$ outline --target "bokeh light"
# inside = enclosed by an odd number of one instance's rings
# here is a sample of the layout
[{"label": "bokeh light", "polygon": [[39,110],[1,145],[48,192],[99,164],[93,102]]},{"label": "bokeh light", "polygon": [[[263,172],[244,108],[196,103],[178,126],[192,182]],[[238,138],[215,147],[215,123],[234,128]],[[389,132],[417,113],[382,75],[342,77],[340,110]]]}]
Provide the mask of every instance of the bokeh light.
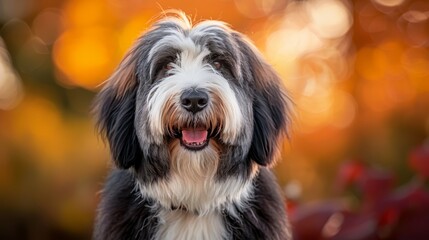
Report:
[{"label": "bokeh light", "polygon": [[317,35],[323,38],[337,38],[341,37],[348,32],[352,24],[352,17],[349,9],[345,6],[344,1],[336,0],[319,0],[311,2],[308,7],[308,13],[311,19],[311,24],[310,28],[317,33]]},{"label": "bokeh light", "polygon": [[394,7],[400,5],[406,1],[407,0],[373,0],[374,3],[379,4],[383,6],[390,7]]},{"label": "bokeh light", "polygon": [[47,44],[53,44],[59,35],[62,31],[63,25],[63,17],[60,9],[50,8],[52,9],[47,9],[38,14],[33,21],[32,25],[32,29],[35,35],[41,39]]},{"label": "bokeh light", "polygon": [[234,0],[235,5],[240,13],[249,18],[258,18],[266,16],[270,14],[285,5],[286,4],[284,3],[289,1],[269,0]]},{"label": "bokeh light", "polygon": [[73,30],[64,32],[56,42],[53,49],[53,57],[56,64],[60,71],[65,74],[67,78],[63,81],[67,81],[72,85],[88,88],[94,88],[99,85],[102,81],[106,79],[118,63],[118,45],[114,33],[108,29],[98,28],[89,28],[84,30]]},{"label": "bokeh light", "polygon": [[350,10],[345,1],[330,0],[316,1],[291,2],[287,5],[285,14],[281,17],[279,27],[268,36],[266,44],[267,55],[275,67],[279,66],[279,71],[285,79],[285,84],[298,96],[294,99],[297,103],[300,122],[300,131],[311,132],[323,126],[347,127],[353,120],[356,111],[353,96],[336,89],[348,72],[347,59],[345,54],[348,50],[350,38],[348,33],[353,23]]}]

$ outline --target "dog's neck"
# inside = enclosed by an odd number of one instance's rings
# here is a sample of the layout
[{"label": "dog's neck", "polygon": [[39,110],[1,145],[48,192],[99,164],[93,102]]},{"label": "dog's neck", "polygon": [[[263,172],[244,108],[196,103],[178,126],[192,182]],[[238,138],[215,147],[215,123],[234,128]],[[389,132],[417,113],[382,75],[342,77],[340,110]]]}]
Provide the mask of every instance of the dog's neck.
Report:
[{"label": "dog's neck", "polygon": [[[187,206],[182,205],[176,206],[172,205],[169,209],[165,209],[165,210],[174,211],[180,211],[197,216],[199,216],[202,214],[196,210],[190,210],[185,207]],[[222,206],[221,208],[217,208],[211,211],[218,211],[222,215],[226,215],[227,209],[227,207]]]},{"label": "dog's neck", "polygon": [[158,203],[165,209],[180,209],[203,215],[209,212],[216,212],[231,204],[241,205],[246,203],[250,195],[253,190],[252,177],[229,176],[219,180],[216,175],[219,162],[219,152],[215,145],[211,144],[203,150],[198,152],[184,151],[179,142],[175,144],[171,146],[170,169],[168,176],[151,183],[147,183],[137,180],[136,182],[143,198],[151,199]]},{"label": "dog's neck", "polygon": [[172,205],[170,209],[172,211],[181,211],[189,213],[196,215],[198,215],[200,214],[196,211],[190,211],[185,207],[187,206],[182,205],[176,206]]},{"label": "dog's neck", "polygon": [[182,211],[192,213],[196,215],[204,215],[211,212],[221,212],[231,206],[242,206],[247,204],[253,190],[252,180],[244,180],[236,177],[232,177],[221,181],[212,180],[190,181],[180,175],[174,175],[166,179],[164,179],[154,183],[148,184],[141,183],[137,180],[137,186],[143,198],[152,200],[165,210],[174,211]]},{"label": "dog's neck", "polygon": [[157,211],[158,224],[154,240],[169,239],[185,240],[190,239],[210,239],[217,240],[228,239],[228,232],[224,222],[224,215],[222,212],[214,211],[203,214],[197,213],[181,208],[175,210],[169,209],[162,209],[162,208]]}]

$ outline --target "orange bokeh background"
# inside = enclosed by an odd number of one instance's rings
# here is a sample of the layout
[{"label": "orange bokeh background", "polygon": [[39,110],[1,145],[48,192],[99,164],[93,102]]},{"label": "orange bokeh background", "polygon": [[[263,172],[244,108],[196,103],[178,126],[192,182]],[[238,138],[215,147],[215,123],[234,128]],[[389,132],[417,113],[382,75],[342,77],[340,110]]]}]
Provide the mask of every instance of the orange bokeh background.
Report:
[{"label": "orange bokeh background", "polygon": [[167,0],[150,1],[130,0],[28,0],[16,1],[0,0],[0,238],[9,239],[19,236],[28,239],[90,238],[99,191],[111,165],[107,148],[94,129],[90,108],[92,100],[100,86],[112,72],[135,39],[166,9],[181,9],[196,22],[206,18],[226,21],[235,29],[248,35],[282,77],[296,105],[291,139],[284,142],[280,161],[275,170],[279,182],[290,199],[306,202],[333,197],[336,193],[333,186],[338,166],[347,161],[356,160],[397,173],[396,185],[408,181],[413,175],[406,162],[410,150],[427,142],[429,129],[429,2],[424,0],[311,0],[303,1],[281,0],[248,0],[189,1]]}]

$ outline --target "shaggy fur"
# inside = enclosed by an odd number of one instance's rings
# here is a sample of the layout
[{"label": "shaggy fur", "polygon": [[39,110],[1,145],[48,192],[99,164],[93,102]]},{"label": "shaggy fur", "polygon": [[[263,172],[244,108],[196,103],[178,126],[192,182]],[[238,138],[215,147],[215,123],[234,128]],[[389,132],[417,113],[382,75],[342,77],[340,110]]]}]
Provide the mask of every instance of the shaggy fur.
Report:
[{"label": "shaggy fur", "polygon": [[103,191],[94,233],[95,239],[291,239],[282,197],[272,173],[268,168],[274,163],[280,138],[289,122],[288,98],[282,90],[279,77],[244,36],[218,21],[204,21],[193,26],[183,14],[160,20],[138,39],[97,97],[96,108],[100,131],[108,140],[113,159],[117,168],[110,175]]}]

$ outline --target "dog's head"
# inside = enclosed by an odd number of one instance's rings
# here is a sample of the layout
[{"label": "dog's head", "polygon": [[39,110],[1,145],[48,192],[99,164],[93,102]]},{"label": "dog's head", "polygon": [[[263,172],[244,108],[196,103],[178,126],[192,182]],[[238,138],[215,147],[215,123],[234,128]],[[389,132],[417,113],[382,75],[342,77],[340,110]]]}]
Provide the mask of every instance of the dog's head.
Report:
[{"label": "dog's head", "polygon": [[[186,17],[169,17],[159,21],[138,39],[98,96],[96,104],[99,127],[108,139],[114,161],[119,168],[132,168],[141,173],[143,182],[154,182],[169,175],[172,168],[195,168],[197,173],[205,167],[215,168],[216,174],[219,178],[236,174],[250,175],[253,166],[266,166],[273,162],[280,136],[284,133],[289,121],[288,98],[282,90],[279,77],[246,38],[223,23],[215,21],[205,21],[192,26]],[[179,158],[192,158],[195,166],[188,166]]]}]

